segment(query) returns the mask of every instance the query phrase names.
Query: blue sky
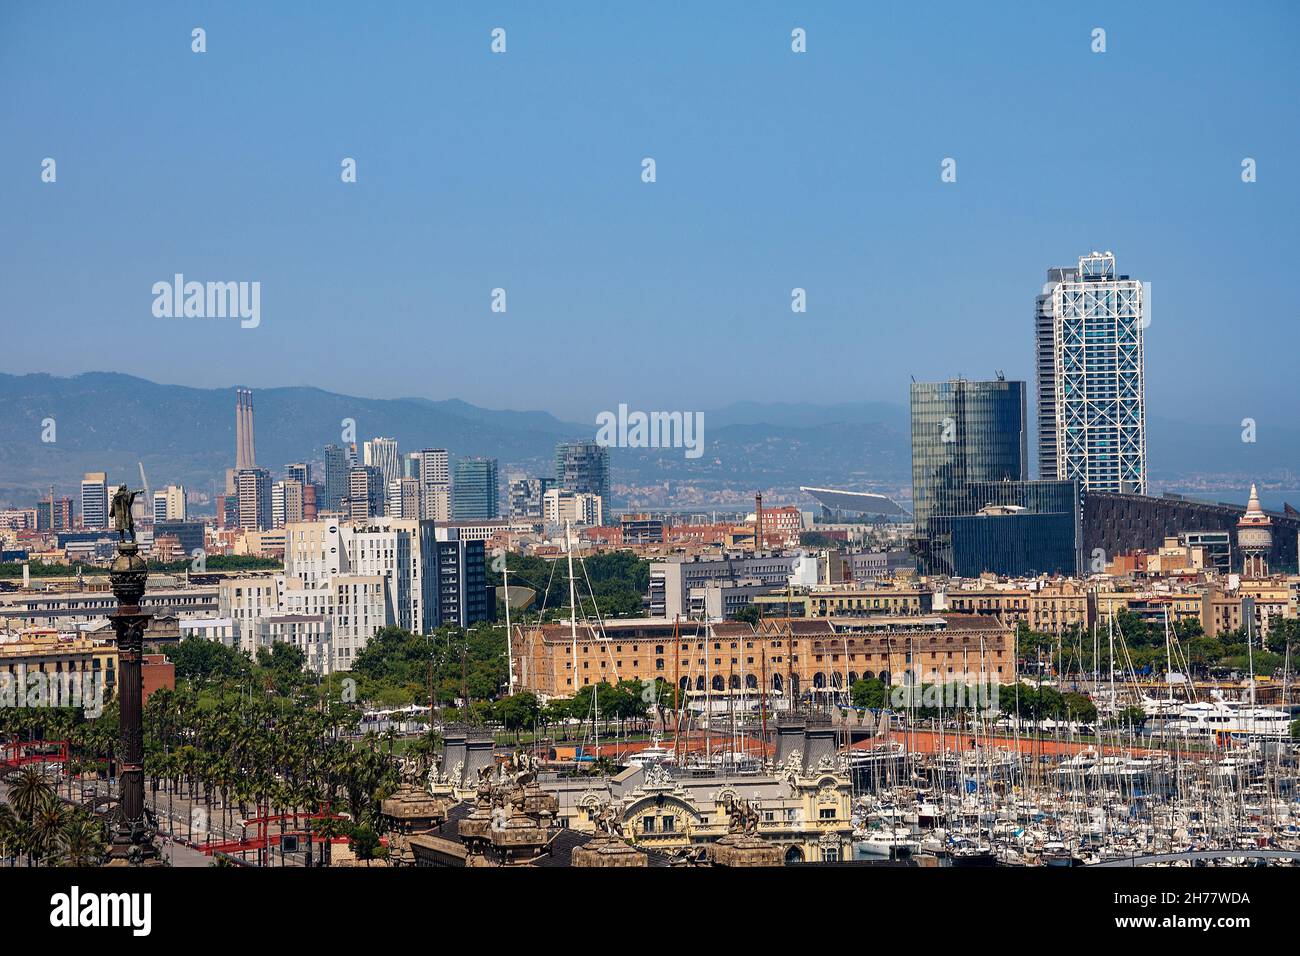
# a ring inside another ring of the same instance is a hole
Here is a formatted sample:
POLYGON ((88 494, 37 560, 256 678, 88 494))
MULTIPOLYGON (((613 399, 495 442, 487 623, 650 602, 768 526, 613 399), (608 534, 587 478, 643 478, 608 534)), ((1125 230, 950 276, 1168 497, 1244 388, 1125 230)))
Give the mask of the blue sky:
POLYGON ((457 397, 488 407, 543 408, 576 420, 616 407, 699 410, 738 400, 906 402, 908 375, 1032 378, 1032 308, 1045 270, 1095 248, 1114 250, 1121 271, 1152 283, 1153 319, 1146 345, 1150 413, 1196 422, 1291 421, 1296 403, 1297 100, 1300 5, 1175 3, 552 3, 3 4, 0 9, 0 279, 4 317, 0 372, 108 370, 203 386, 308 384, 365 396, 457 397), (262 325, 153 317, 151 286, 179 271, 191 279, 261 281, 262 325), (507 54, 489 52, 491 28, 507 29, 507 54), (340 183, 342 157, 358 160, 358 183, 340 183), (807 289, 808 313, 790 312, 790 289, 807 289), (489 311, 491 288, 507 289, 507 314, 489 311), (790 30, 807 29, 808 53, 791 53, 790 30), (1258 161, 1258 183, 1241 183, 1242 157, 1258 161), (40 183, 40 162, 57 159, 58 183, 40 183), (190 30, 206 28, 208 52, 191 53, 190 30), (944 157, 957 159, 957 183, 939 182, 944 157), (640 182, 644 156, 657 160, 657 183, 640 182), (1107 30, 1105 54, 1090 52, 1092 28, 1107 30))

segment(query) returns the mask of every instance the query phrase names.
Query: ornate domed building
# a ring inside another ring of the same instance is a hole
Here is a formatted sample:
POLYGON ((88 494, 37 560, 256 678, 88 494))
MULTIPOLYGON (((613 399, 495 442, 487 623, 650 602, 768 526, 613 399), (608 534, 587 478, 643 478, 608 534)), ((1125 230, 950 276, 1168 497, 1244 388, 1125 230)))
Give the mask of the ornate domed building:
POLYGON ((1237 543, 1243 557, 1243 577, 1255 579, 1267 577, 1268 571, 1267 558, 1272 546, 1271 520, 1262 510, 1256 487, 1252 483, 1247 510, 1237 523, 1237 543))

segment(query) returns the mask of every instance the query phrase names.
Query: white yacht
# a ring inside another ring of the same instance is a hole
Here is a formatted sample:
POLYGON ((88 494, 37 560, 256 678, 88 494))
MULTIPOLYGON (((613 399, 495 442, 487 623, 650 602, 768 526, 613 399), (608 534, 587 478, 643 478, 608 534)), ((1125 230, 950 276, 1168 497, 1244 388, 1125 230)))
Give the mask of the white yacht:
POLYGON ((656 735, 652 740, 651 745, 637 752, 628 754, 625 759, 628 764, 636 764, 646 767, 654 765, 670 764, 675 762, 675 757, 672 749, 664 747, 660 738, 656 735))
POLYGON ((1215 733, 1228 733, 1250 737, 1284 738, 1290 736, 1290 728, 1293 718, 1288 712, 1243 704, 1239 705, 1220 700, 1211 702, 1185 704, 1170 725, 1171 730, 1187 735, 1209 735, 1215 733))
POLYGON ((909 830, 903 827, 883 827, 876 829, 855 831, 854 844, 858 853, 863 856, 877 858, 893 858, 911 855, 919 849, 919 843, 909 830))

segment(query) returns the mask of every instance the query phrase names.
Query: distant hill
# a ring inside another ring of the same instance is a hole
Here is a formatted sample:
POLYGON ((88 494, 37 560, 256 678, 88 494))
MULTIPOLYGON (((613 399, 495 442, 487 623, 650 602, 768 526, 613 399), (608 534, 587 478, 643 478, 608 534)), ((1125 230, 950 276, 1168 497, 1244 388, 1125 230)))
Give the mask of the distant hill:
MULTIPOLYGON (((34 493, 51 485, 71 493, 86 470, 108 470, 110 480, 138 481, 138 462, 143 462, 152 486, 179 481, 197 489, 210 489, 234 462, 234 391, 158 384, 125 375, 95 372, 62 379, 42 374, 0 377, 0 500, 29 503, 34 493), (41 443, 42 420, 56 420, 56 442, 41 443)), ((553 461, 555 441, 585 432, 544 412, 491 411, 456 401, 362 399, 309 387, 258 389, 254 395, 257 462, 277 473, 288 462, 320 457, 326 443, 341 443, 341 420, 355 419, 358 441, 380 435, 396 438, 402 450, 444 446, 456 455, 484 454, 500 458, 503 463, 532 460, 553 461)))
MULTIPOLYGON (((108 470, 110 480, 138 482, 138 462, 143 462, 152 487, 180 481, 195 489, 218 488, 234 458, 234 388, 206 389, 160 384, 117 373, 95 372, 64 378, 42 374, 0 375, 0 504, 28 504, 50 487, 74 495, 84 471, 108 470), (56 442, 41 442, 43 419, 56 420, 56 442)), ((888 402, 851 402, 832 404, 740 402, 705 412, 705 450, 699 459, 687 459, 681 449, 613 449, 611 455, 614 484, 673 488, 692 487, 696 502, 714 492, 824 485, 864 489, 906 486, 911 479, 908 408, 888 402)), ((290 461, 319 459, 325 443, 340 443, 340 421, 354 418, 358 441, 380 435, 396 438, 403 451, 445 446, 454 457, 484 455, 499 458, 503 480, 511 471, 551 475, 556 441, 595 435, 595 423, 565 422, 544 411, 489 410, 456 400, 358 398, 309 386, 255 390, 257 462, 277 473, 290 461)), ((1232 472, 1262 476, 1300 469, 1300 430, 1262 425, 1255 445, 1243 444, 1238 424, 1192 425, 1153 417, 1148 427, 1152 477, 1169 481, 1194 475, 1232 472)))

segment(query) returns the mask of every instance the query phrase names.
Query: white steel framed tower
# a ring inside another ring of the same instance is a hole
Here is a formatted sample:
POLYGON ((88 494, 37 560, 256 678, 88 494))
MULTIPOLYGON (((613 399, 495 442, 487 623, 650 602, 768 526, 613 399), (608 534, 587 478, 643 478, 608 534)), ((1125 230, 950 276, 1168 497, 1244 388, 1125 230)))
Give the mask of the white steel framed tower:
POLYGON ((1035 303, 1035 348, 1037 440, 1039 477, 1045 480, 1058 480, 1055 377, 1056 373, 1056 351, 1054 333, 1054 289, 1060 282, 1077 279, 1077 269, 1056 267, 1047 270, 1047 279, 1035 303))
POLYGON ((1055 369, 1057 479, 1079 479, 1084 490, 1146 494, 1147 480, 1143 354, 1144 294, 1141 282, 1115 273, 1115 256, 1110 251, 1080 256, 1077 277, 1060 282, 1053 291, 1053 330, 1055 369))

